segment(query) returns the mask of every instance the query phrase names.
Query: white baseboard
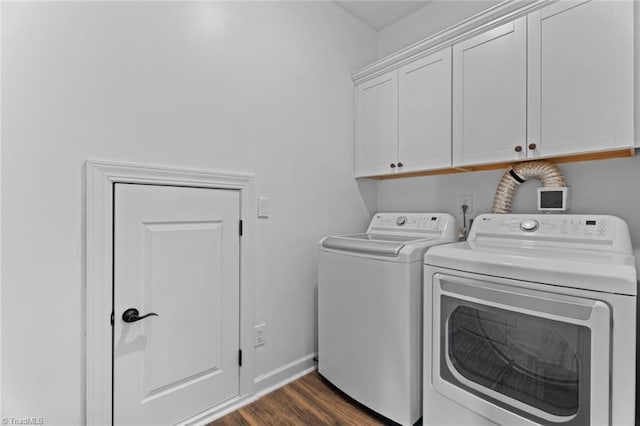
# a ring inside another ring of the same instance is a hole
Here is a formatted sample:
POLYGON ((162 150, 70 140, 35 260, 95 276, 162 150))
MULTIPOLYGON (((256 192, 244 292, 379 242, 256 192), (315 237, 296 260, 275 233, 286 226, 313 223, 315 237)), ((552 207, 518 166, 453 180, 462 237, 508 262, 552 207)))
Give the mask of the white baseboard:
POLYGON ((213 421, 241 408, 242 407, 256 401, 261 397, 311 372, 316 368, 314 363, 315 353, 311 353, 283 366, 273 370, 263 375, 256 377, 253 395, 235 398, 219 406, 198 415, 180 424, 180 426, 204 426, 213 421))
POLYGON ((311 353, 295 360, 283 366, 273 370, 263 375, 256 377, 255 382, 255 395, 259 398, 311 372, 316 368, 314 363, 315 353, 311 353))
POLYGON ((244 406, 256 401, 257 397, 254 395, 248 395, 250 396, 238 397, 232 398, 232 399, 211 409, 201 413, 178 424, 177 426, 204 426, 215 420, 224 416, 244 406))

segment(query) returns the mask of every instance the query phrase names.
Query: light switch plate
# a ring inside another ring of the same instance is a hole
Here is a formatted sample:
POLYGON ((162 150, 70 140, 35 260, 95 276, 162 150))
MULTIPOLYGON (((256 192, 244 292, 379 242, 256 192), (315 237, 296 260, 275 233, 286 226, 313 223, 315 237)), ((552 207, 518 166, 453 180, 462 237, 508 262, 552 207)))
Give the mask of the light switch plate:
POLYGON ((258 217, 261 218, 267 218, 269 217, 271 208, 270 203, 270 198, 263 197, 259 197, 258 200, 258 217))
POLYGON ((254 326, 255 332, 255 342, 254 346, 257 347, 262 346, 266 344, 266 323, 262 323, 254 326))

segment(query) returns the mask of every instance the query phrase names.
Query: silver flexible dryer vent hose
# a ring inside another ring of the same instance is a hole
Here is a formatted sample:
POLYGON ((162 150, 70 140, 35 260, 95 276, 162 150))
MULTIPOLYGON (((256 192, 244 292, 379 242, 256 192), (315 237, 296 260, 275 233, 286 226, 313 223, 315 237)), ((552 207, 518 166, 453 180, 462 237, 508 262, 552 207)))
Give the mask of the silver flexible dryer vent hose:
POLYGON ((562 187, 566 186, 565 179, 557 166, 547 161, 538 160, 519 163, 510 166, 501 179, 497 187, 494 199, 492 213, 510 213, 512 208, 512 201, 516 188, 527 180, 533 178, 541 180, 544 187, 562 187))

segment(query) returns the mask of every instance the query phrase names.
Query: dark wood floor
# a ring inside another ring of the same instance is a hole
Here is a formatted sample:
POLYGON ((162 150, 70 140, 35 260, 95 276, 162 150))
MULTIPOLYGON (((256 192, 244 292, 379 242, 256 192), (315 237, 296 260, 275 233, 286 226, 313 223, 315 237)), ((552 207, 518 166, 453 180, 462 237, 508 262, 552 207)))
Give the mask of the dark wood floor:
POLYGON ((225 416, 209 424, 208 426, 251 426, 274 425, 354 425, 362 426, 385 425, 384 420, 351 400, 331 385, 316 372, 313 372, 261 398, 257 401, 225 416))

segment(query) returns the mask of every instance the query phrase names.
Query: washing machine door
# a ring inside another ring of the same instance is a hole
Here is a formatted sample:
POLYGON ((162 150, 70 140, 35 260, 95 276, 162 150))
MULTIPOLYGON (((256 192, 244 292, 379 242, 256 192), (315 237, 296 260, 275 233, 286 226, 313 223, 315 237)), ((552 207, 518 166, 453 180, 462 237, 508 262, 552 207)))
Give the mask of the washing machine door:
POLYGON ((609 306, 601 301, 557 294, 509 285, 508 280, 483 281, 438 274, 434 277, 433 296, 433 385, 437 391, 499 424, 601 425, 609 423, 609 352, 611 312, 609 306))

